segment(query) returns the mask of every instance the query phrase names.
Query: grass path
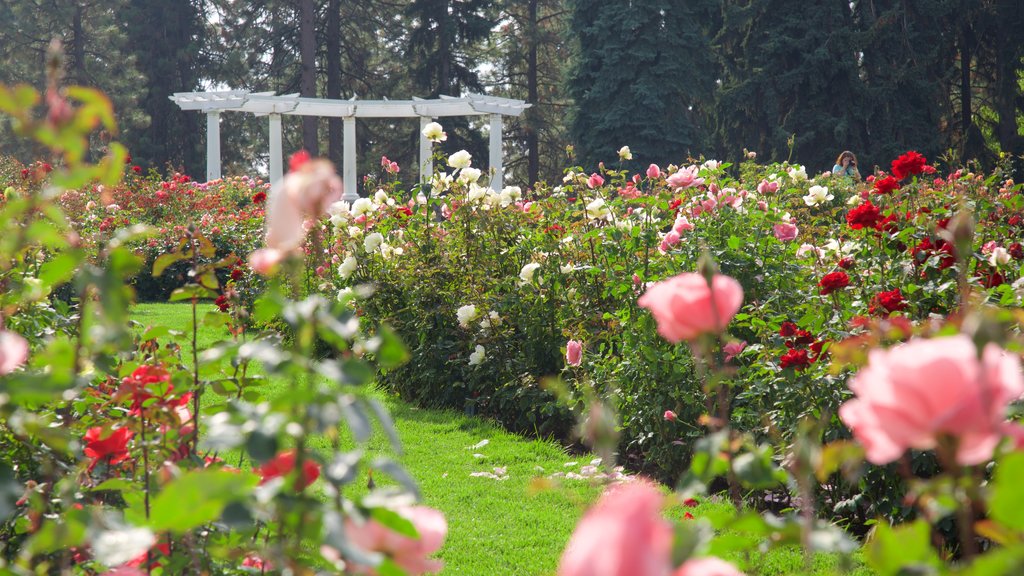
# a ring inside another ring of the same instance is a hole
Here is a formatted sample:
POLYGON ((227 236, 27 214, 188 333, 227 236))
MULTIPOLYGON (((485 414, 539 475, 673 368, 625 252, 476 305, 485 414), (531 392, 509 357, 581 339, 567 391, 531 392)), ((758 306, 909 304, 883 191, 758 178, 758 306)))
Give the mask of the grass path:
MULTIPOLYGON (((425 504, 443 511, 449 522, 449 535, 439 557, 446 563, 442 575, 544 576, 554 574, 558 559, 583 511, 600 495, 600 487, 587 480, 557 478, 548 480, 555 473, 581 472, 592 461, 589 455, 570 457, 559 444, 512 435, 489 421, 452 411, 418 408, 382 391, 373 392, 390 410, 405 453, 398 459, 419 484, 425 504), (470 475, 474 473, 490 473, 502 479, 470 475)), ((189 334, 192 316, 188 304, 139 304, 133 309, 132 318, 144 326, 163 325, 189 334)), ((751 550, 757 569, 749 574, 780 575, 800 573, 803 557, 795 550, 774 551, 764 556, 751 550)), ((390 454, 390 447, 382 432, 372 438, 367 448, 369 457, 379 454, 390 454)), ((197 341, 201 349, 225 337, 219 331, 201 326, 197 341)), ((730 506, 713 498, 688 511, 697 516, 730 506)), ((834 574, 835 558, 825 556, 815 559, 815 574, 834 574)), ((286 389, 283 382, 270 380, 268 394, 283 393, 286 389)), ((314 439, 313 446, 326 451, 330 448, 324 439, 314 439)), ((678 519, 685 511, 677 506, 667 512, 678 519)), ((213 306, 203 305, 199 317, 213 306)), ((365 475, 357 484, 365 485, 365 475)))

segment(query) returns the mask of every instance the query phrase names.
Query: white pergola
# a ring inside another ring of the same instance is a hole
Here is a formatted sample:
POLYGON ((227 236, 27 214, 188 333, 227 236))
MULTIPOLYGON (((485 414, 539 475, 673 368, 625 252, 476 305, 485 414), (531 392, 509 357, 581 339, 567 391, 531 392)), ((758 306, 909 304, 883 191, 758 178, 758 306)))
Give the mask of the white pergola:
POLYGON ((437 118, 452 116, 490 115, 489 167, 493 172, 491 187, 501 190, 503 177, 502 129, 504 116, 519 116, 531 105, 519 100, 475 94, 459 97, 442 96, 438 99, 386 100, 339 100, 299 97, 295 94, 277 96, 272 92, 252 92, 241 90, 225 91, 176 93, 170 97, 181 109, 205 112, 207 116, 207 180, 221 178, 220 145, 220 113, 225 112, 245 112, 269 117, 270 181, 275 182, 283 176, 283 156, 281 132, 281 115, 293 115, 342 118, 344 127, 343 162, 344 199, 350 201, 358 198, 356 166, 356 118, 419 118, 421 130, 419 151, 421 180, 432 173, 432 143, 422 136, 422 128, 437 118))

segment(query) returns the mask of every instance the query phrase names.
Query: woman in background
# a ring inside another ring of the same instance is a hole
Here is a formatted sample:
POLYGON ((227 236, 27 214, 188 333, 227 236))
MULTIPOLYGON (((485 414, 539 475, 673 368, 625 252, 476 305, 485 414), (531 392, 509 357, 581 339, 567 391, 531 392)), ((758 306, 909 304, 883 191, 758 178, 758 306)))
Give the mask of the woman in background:
POLYGON ((857 160, 855 155, 850 151, 843 151, 837 159, 832 171, 833 175, 849 177, 860 181, 861 176, 857 167, 857 160))

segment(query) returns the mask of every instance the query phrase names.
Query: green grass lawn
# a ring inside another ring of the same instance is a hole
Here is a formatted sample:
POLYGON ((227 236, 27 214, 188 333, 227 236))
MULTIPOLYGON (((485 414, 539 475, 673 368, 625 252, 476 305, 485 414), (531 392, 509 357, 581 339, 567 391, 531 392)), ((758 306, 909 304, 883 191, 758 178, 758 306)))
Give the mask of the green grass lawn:
MULTIPOLYGON (((425 504, 443 511, 449 522, 449 536, 439 555, 446 564, 442 574, 493 575, 553 575, 558 559, 583 511, 599 496, 601 488, 587 480, 547 479, 554 473, 578 472, 592 461, 592 455, 568 455, 562 446, 552 442, 532 440, 508 433, 490 421, 452 411, 417 408, 381 390, 371 392, 384 403, 392 414, 404 451, 399 461, 419 484, 425 504), (471 474, 484 472, 497 475, 501 479, 471 474)), ((133 309, 132 318, 144 326, 163 325, 189 334, 192 314, 187 304, 139 304, 133 309)), ((776 551, 763 556, 752 550, 757 570, 749 570, 749 574, 782 575, 799 573, 803 565, 801 553, 797 549, 776 551)), ((368 456, 391 455, 391 448, 382 432, 377 434, 369 441, 368 456)), ((227 337, 223 330, 200 327, 198 342, 201 349, 227 337)), ((833 556, 819 556, 814 562, 815 574, 833 574, 838 563, 833 556)), ((696 516, 729 507, 728 503, 711 498, 690 511, 696 516)), ((269 395, 284 393, 285 383, 271 379, 267 383, 269 395)), ((312 446, 325 451, 331 450, 325 439, 315 439, 312 446)), ((667 513, 681 518, 683 511, 677 507, 667 513)), ((213 305, 202 305, 200 315, 213 309, 213 305)), ((184 343, 183 355, 190 359, 189 345, 184 343)), ((365 485, 365 474, 359 485, 365 485)))

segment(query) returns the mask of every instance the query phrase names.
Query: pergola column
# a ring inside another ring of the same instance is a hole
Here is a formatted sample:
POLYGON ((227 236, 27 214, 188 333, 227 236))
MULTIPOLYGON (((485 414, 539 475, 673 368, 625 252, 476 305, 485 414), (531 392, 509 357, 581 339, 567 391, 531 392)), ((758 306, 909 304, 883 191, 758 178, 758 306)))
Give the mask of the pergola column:
POLYGON ((491 178, 491 188, 496 191, 500 191, 503 186, 503 161, 502 140, 503 120, 501 114, 491 113, 490 118, 489 149, 489 165, 493 174, 491 178))
POLYGON ((342 198, 350 204, 360 197, 357 185, 356 154, 356 120, 354 116, 343 117, 343 176, 344 192, 342 198))
POLYGON ((432 164, 432 143, 427 137, 423 135, 423 131, 428 124, 434 120, 430 117, 426 116, 420 116, 419 154, 419 176, 421 182, 429 181, 433 171, 432 164))
POLYGON ((283 159, 281 114, 271 113, 269 116, 269 171, 270 183, 274 184, 283 178, 283 159))
POLYGON ((221 178, 220 149, 220 113, 217 111, 209 111, 207 115, 207 182, 221 178))

